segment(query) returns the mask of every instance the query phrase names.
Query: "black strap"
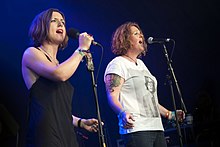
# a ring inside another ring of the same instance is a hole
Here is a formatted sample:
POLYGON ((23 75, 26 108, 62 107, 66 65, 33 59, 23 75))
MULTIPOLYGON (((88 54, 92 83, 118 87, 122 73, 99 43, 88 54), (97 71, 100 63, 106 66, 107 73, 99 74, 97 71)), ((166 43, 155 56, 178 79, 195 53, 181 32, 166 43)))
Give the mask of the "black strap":
MULTIPOLYGON (((44 54, 49 61, 52 62, 52 61, 49 56, 45 53, 44 54)), ((36 47, 37 49, 41 51, 42 50, 38 47, 36 47)))

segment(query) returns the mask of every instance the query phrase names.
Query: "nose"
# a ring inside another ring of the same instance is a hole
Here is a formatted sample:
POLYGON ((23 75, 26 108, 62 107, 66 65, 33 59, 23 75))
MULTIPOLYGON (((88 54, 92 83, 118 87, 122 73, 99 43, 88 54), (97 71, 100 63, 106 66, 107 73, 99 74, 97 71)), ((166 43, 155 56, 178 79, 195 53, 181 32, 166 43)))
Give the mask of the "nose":
POLYGON ((141 38, 143 38, 143 34, 142 33, 138 36, 141 38))
POLYGON ((63 26, 63 22, 58 20, 57 22, 58 26, 63 26))

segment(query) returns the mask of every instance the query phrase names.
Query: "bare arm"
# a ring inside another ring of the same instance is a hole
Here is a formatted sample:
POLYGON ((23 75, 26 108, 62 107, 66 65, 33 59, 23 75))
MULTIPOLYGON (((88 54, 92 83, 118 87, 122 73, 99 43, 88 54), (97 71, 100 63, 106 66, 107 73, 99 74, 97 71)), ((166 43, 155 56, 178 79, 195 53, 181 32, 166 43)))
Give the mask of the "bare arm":
POLYGON ((119 76, 120 75, 113 74, 109 74, 105 76, 105 83, 107 95, 108 100, 109 104, 113 110, 116 114, 119 114, 122 110, 123 109, 122 106, 119 101, 119 96, 120 90, 122 86, 123 82, 124 84, 124 79, 119 76))
POLYGON ((129 112, 124 110, 119 100, 119 94, 122 86, 124 82, 124 79, 119 76, 115 74, 108 74, 107 76, 106 74, 105 81, 107 94, 108 100, 110 106, 117 115, 122 118, 122 124, 124 128, 133 128, 134 126, 134 121, 135 121, 133 117, 129 112))
MULTIPOLYGON (((169 119, 170 111, 164 107, 162 105, 158 104, 159 106, 159 110, 161 115, 164 117, 169 119)), ((171 116, 170 115, 170 117, 171 117, 171 116)))
MULTIPOLYGON (((40 76, 56 81, 65 81, 71 77, 74 73, 78 67, 79 64, 83 57, 83 56, 78 53, 80 52, 75 52, 66 60, 62 63, 58 65, 49 61, 48 60, 42 52, 33 47, 29 47, 24 53, 22 61, 22 66, 23 76, 25 77, 30 76, 29 74, 32 70, 36 75, 40 76), (30 70, 30 72, 27 71, 30 70)), ((82 33, 79 37, 79 48, 83 49, 88 50, 90 46, 93 39, 94 38, 90 36, 86 33, 82 33)))
MULTIPOLYGON (((162 106, 163 105, 158 104, 159 106, 159 110, 161 115, 169 120, 174 120, 175 118, 175 112, 173 111, 171 111, 162 106)), ((180 110, 177 110, 176 113, 177 113, 177 117, 178 121, 182 122, 183 120, 184 118, 185 120, 185 115, 184 111, 180 110)))
POLYGON ((22 68, 27 68, 34 72, 38 75, 55 81, 64 81, 68 79, 76 70, 82 58, 82 56, 78 53, 74 52, 70 58, 69 58, 65 61, 57 66, 57 65, 49 61, 43 53, 35 48, 31 47, 32 48, 28 48, 24 53, 22 61, 22 68))

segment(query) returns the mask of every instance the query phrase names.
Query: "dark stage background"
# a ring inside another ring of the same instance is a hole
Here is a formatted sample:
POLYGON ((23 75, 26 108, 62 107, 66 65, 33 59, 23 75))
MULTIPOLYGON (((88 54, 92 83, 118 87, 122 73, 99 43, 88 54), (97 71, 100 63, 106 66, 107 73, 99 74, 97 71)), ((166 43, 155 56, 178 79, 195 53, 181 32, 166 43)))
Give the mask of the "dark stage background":
MULTIPOLYGON (((104 48, 104 54, 97 82, 97 89, 102 120, 105 124, 103 128, 104 130, 106 141, 108 147, 116 147, 119 137, 116 116, 108 106, 103 79, 104 70, 108 63, 115 56, 111 53, 110 46, 112 33, 118 26, 127 21, 134 21, 140 24, 146 37, 152 36, 156 38, 171 38, 175 40, 176 44, 172 59, 172 63, 188 112, 194 116, 194 129, 195 137, 192 142, 199 141, 205 141, 208 147, 210 142, 217 144, 214 136, 220 130, 217 124, 220 115, 219 106, 219 85, 220 81, 219 66, 219 20, 220 8, 216 1, 210 0, 187 0, 183 1, 167 0, 93 0, 82 0, 78 1, 70 0, 56 0, 52 1, 38 0, 33 0, 29 1, 25 0, 1 0, 0 46, 1 50, 0 54, 1 68, 0 72, 1 86, 1 92, 0 99, 1 107, 0 111, 1 121, 0 126, 1 138, 0 142, 6 146, 15 146, 16 142, 16 134, 18 129, 19 135, 18 139, 19 145, 23 144, 27 102, 28 102, 28 92, 24 84, 21 73, 21 60, 23 52, 27 48, 29 43, 28 32, 29 26, 35 15, 44 10, 51 7, 58 8, 66 14, 67 28, 73 27, 78 29, 82 32, 86 31, 94 36, 95 40, 101 43, 104 48)), ((85 62, 82 62, 79 68, 70 80, 75 89, 73 101, 73 112, 76 116, 88 118, 93 117, 97 117, 90 73, 87 71, 85 62)), ((166 107, 172 110, 173 108, 169 86, 165 84, 167 80, 166 76, 168 72, 162 46, 154 44, 148 47, 148 54, 142 58, 152 73, 158 79, 158 93, 160 103, 166 107)), ((82 146, 98 146, 98 135, 82 131, 77 129, 82 146)), ((69 40, 69 45, 65 50, 59 52, 59 60, 62 61, 69 57, 77 47, 77 41, 69 40)), ((101 51, 100 47, 92 46, 91 50, 93 54, 96 75, 100 59, 101 51)), ((178 108, 180 108, 180 100, 176 92, 175 98, 178 108)), ((164 128, 169 129, 170 125, 164 120, 164 128)), ((168 51, 171 52, 172 44, 167 44, 168 51)))

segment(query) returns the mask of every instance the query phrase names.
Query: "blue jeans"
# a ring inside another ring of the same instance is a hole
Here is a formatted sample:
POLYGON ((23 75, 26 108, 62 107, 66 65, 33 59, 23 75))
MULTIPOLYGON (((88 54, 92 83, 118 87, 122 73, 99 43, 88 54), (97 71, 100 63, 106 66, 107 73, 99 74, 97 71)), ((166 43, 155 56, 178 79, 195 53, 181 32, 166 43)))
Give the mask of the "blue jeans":
POLYGON ((162 131, 138 131, 140 132, 136 132, 123 135, 121 137, 123 140, 126 147, 167 147, 166 141, 164 136, 164 132, 162 131))

